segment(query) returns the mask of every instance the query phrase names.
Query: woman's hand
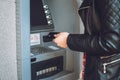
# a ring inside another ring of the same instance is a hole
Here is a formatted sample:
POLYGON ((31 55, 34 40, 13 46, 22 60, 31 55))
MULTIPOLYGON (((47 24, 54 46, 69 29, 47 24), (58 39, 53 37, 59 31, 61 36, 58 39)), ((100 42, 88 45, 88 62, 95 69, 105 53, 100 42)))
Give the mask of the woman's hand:
POLYGON ((67 48, 67 40, 69 33, 67 32, 59 32, 61 33, 57 34, 54 35, 55 39, 52 41, 54 42, 58 45, 57 46, 64 48, 67 48))

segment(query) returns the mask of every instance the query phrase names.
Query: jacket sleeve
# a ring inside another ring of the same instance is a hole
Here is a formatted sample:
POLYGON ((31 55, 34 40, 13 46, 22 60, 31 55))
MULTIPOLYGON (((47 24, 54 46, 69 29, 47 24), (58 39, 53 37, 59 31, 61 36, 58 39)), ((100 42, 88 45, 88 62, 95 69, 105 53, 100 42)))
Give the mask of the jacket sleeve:
MULTIPOLYGON (((98 4, 102 1, 97 0, 95 1, 100 1, 95 4, 97 4, 96 9, 97 10, 99 14, 100 20, 102 24, 100 27, 100 32, 98 32, 98 34, 91 35, 83 34, 71 34, 68 36, 67 43, 68 47, 73 50, 78 51, 85 52, 89 55, 101 55, 99 56, 108 55, 120 53, 120 5, 118 5, 120 2, 118 0, 114 1, 111 3, 110 1, 113 1, 111 0, 106 0, 109 1, 109 3, 107 1, 106 4, 103 0, 101 4, 98 4)), ((84 19, 83 22, 84 24, 84 19)))
POLYGON ((71 34, 68 36, 67 43, 69 48, 76 51, 85 52, 89 55, 97 55, 101 56, 106 55, 110 55, 116 53, 120 53, 120 35, 116 34, 118 33, 112 32, 107 32, 107 33, 99 35, 93 35, 95 36, 90 35, 80 34, 71 34))

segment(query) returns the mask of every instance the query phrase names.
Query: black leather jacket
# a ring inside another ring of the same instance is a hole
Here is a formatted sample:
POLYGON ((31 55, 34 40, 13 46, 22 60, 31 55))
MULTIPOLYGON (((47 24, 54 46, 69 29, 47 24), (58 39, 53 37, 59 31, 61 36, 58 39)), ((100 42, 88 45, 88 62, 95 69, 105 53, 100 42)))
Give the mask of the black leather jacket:
MULTIPOLYGON (((116 67, 117 67, 116 71, 119 71, 116 73, 112 68, 108 69, 112 71, 110 72, 108 71, 110 75, 106 75, 102 69, 106 68, 105 66, 101 66, 105 64, 101 64, 106 62, 100 57, 107 56, 108 56, 116 54, 119 55, 120 51, 120 0, 95 0, 95 9, 97 13, 101 24, 100 27, 95 27, 97 26, 91 27, 86 27, 87 24, 85 24, 84 19, 84 17, 80 15, 82 19, 85 26, 85 34, 71 34, 68 36, 67 43, 69 48, 73 50, 82 52, 86 52, 87 56, 87 60, 85 72, 85 80, 120 80, 120 59, 119 61, 120 55, 117 59, 119 62, 116 67), (113 72, 115 73, 112 73, 113 72)), ((86 3, 87 0, 84 0, 80 8, 88 6, 86 3)), ((109 64, 108 60, 111 61, 114 59, 105 59, 107 64, 108 62, 109 64)))
POLYGON ((70 34, 68 40, 68 46, 73 50, 82 51, 91 52, 90 56, 91 55, 107 55, 115 53, 119 53, 120 51, 120 7, 119 3, 120 5, 120 0, 94 0, 96 1, 95 6, 96 4, 96 10, 97 10, 102 26, 101 24, 100 28, 95 27, 91 28, 86 27, 85 30, 86 30, 85 32, 89 34, 86 34, 80 35, 74 34, 70 34), (89 33, 88 32, 89 30, 89 33))

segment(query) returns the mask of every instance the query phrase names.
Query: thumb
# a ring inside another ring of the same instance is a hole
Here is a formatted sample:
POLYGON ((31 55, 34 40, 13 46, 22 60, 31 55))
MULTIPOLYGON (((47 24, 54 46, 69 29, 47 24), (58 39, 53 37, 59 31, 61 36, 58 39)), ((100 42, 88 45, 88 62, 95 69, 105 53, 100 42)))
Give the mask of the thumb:
POLYGON ((59 35, 60 37, 60 33, 56 34, 54 36, 56 39, 59 35))

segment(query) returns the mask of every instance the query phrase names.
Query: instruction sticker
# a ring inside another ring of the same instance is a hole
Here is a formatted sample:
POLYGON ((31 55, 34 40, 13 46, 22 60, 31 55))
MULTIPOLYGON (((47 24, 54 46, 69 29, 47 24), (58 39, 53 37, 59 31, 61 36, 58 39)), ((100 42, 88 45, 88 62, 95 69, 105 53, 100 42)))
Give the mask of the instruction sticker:
POLYGON ((30 44, 31 46, 35 45, 39 45, 40 43, 40 33, 34 33, 36 34, 31 34, 30 37, 30 44))

